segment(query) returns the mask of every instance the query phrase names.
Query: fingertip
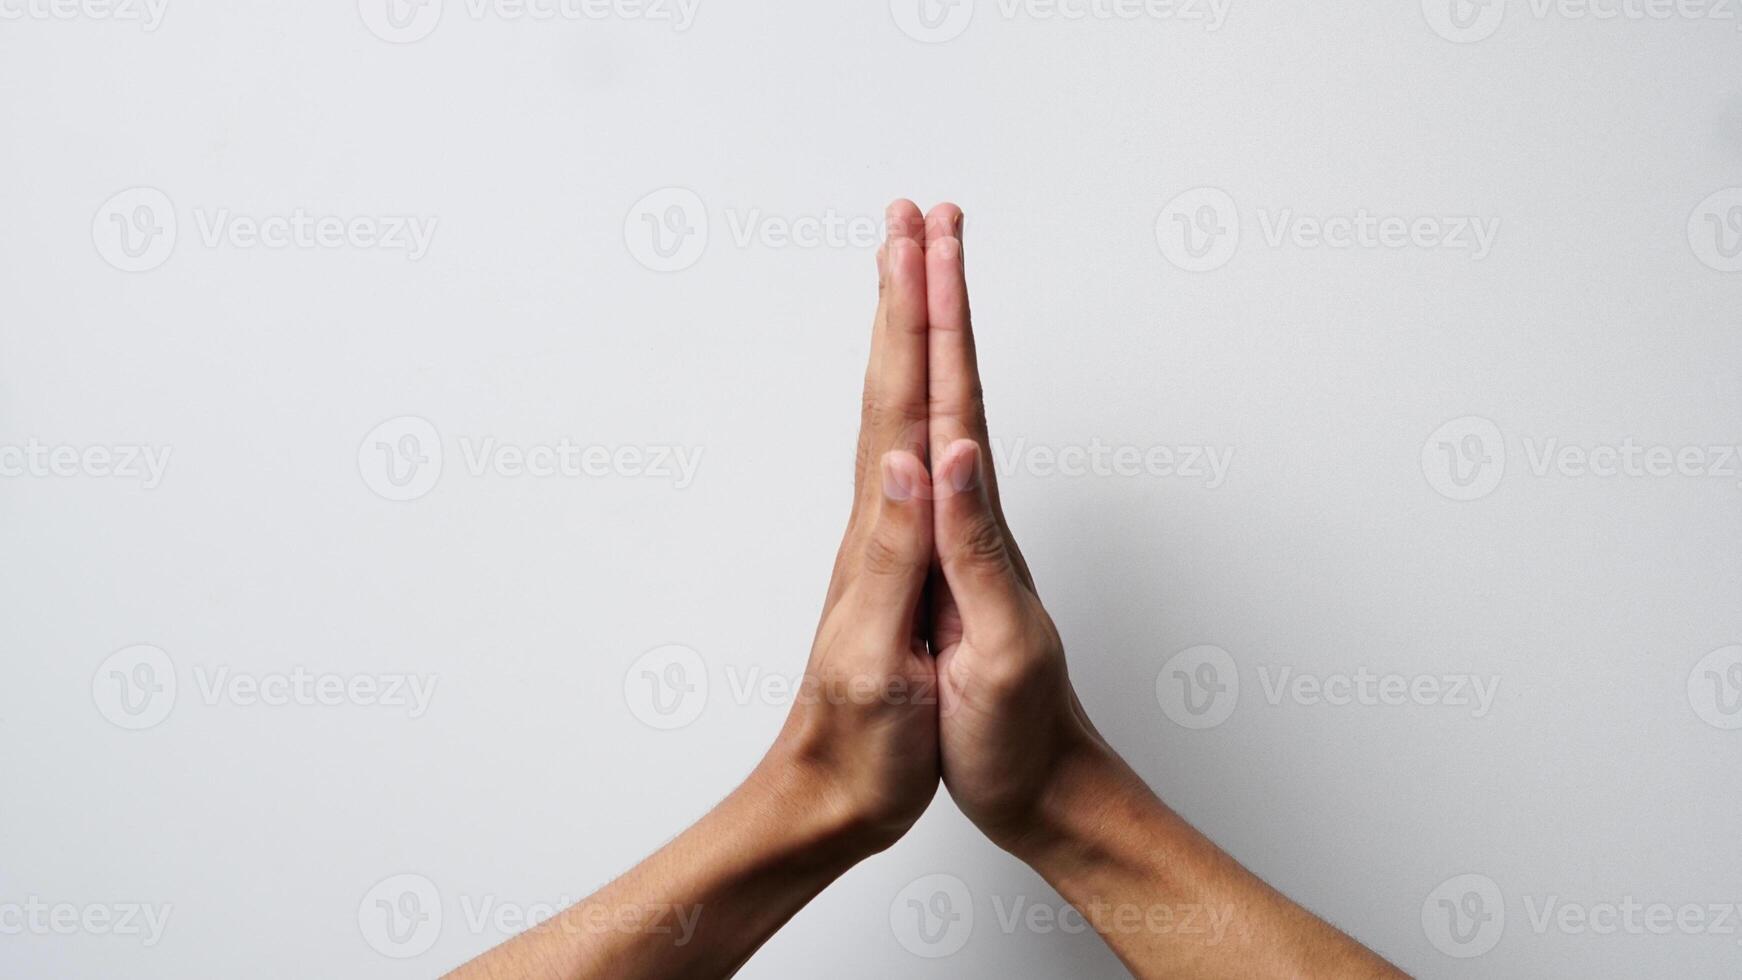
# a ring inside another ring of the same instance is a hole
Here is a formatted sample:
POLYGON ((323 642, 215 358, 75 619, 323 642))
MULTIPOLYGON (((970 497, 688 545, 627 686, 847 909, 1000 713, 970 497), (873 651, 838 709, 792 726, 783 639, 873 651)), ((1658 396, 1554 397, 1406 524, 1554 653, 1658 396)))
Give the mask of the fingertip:
POLYGON ((890 203, 886 209, 887 240, 893 242, 901 238, 919 242, 923 233, 924 220, 918 207, 913 201, 901 197, 890 203))
POLYGON ((890 282, 903 283, 917 281, 923 277, 924 265, 923 250, 914 239, 892 237, 886 247, 886 276, 890 282))
POLYGON ((952 441, 944 450, 938 468, 940 488, 947 486, 953 494, 960 494, 976 489, 980 484, 983 465, 981 449, 975 440, 963 438, 952 441))
POLYGON ((930 495, 930 481, 923 465, 913 453, 905 450, 892 450, 883 454, 880 464, 884 497, 894 502, 900 503, 930 495))
POLYGON ((963 220, 963 213, 960 207, 950 202, 943 202, 933 207, 925 216, 926 241, 928 246, 935 242, 954 240, 959 247, 963 220))

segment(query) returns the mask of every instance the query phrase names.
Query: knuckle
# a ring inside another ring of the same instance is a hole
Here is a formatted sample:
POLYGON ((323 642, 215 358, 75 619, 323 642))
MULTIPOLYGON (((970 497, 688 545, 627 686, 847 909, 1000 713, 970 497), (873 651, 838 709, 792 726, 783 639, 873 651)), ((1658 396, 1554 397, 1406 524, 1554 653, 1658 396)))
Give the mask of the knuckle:
POLYGON ((923 405, 913 405, 894 403, 873 399, 867 409, 868 416, 879 430, 898 430, 911 432, 914 428, 927 421, 929 414, 923 405))
POLYGON ((865 570, 872 575, 892 575, 903 574, 911 570, 916 564, 911 546, 885 526, 868 536, 865 543, 862 558, 865 570))
POLYGON ((988 514, 981 514, 969 521, 955 541, 952 557, 962 564, 975 567, 1000 567, 1009 560, 1002 530, 988 514))

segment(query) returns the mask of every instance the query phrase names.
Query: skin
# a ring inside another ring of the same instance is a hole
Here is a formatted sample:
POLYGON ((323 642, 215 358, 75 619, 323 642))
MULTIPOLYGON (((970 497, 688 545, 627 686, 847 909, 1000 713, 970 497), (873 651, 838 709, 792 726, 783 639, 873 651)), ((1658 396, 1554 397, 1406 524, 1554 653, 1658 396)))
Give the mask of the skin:
POLYGON ((945 203, 923 216, 910 201, 889 207, 890 236, 878 253, 879 295, 864 390, 853 503, 799 697, 773 746, 742 786, 682 835, 599 892, 449 974, 463 980, 558 980, 730 976, 797 911, 844 871, 897 841, 930 804, 941 780, 960 809, 996 844, 1033 867, 1082 913, 1136 977, 1396 977, 1401 972, 1266 885, 1167 808, 1096 731, 1070 686, 1063 645, 1001 510, 993 471, 965 283, 961 210, 945 203), (1183 928, 1185 915, 1222 928, 1183 928))

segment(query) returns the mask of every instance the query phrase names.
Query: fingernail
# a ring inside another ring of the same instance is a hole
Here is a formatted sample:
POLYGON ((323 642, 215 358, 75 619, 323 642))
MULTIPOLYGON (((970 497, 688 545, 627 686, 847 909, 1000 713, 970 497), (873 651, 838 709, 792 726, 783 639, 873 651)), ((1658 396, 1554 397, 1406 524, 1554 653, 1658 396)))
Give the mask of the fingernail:
POLYGON ((913 497, 913 487, 910 476, 905 467, 896 466, 892 455, 884 455, 881 466, 884 494, 890 501, 905 502, 913 497))
POLYGON ((951 475, 951 482, 954 489, 958 492, 964 492, 974 487, 977 481, 980 462, 980 454, 977 448, 965 454, 966 459, 956 464, 951 475))

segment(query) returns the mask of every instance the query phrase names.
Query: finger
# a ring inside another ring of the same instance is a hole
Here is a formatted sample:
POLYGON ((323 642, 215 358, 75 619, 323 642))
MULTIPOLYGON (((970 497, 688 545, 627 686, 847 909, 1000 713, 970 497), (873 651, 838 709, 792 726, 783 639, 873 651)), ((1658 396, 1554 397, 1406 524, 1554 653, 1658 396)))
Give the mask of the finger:
POLYGON ((1011 622, 1020 612, 1023 586, 1013 552, 989 499, 983 450, 972 439, 960 439, 947 446, 934 466, 936 550, 945 581, 967 629, 972 630, 975 623, 1011 622))
MULTIPOLYGON (((854 499, 849 525, 857 518, 861 500, 865 497, 866 474, 873 456, 870 444, 871 427, 863 415, 855 452, 854 499)), ((876 350, 877 338, 883 333, 887 315, 888 285, 887 244, 878 247, 875 258, 878 280, 878 298, 872 326, 872 351, 876 350)), ((874 356, 868 359, 863 388, 863 404, 867 406, 876 384, 878 361, 874 356)))
POLYGON ((888 208, 889 236, 883 251, 882 315, 874 328, 863 401, 860 443, 861 473, 860 504, 874 501, 877 491, 873 464, 889 451, 902 450, 921 455, 926 451, 926 304, 922 220, 916 205, 902 199, 888 208))
POLYGON ((914 634, 918 605, 931 563, 932 541, 931 484, 922 461, 910 451, 898 450, 884 454, 880 461, 880 500, 858 556, 859 567, 850 587, 864 623, 873 635, 906 649, 914 634))
MULTIPOLYGON (((928 329, 928 408, 932 459, 939 459, 945 448, 958 439, 973 439, 985 447, 989 443, 970 315, 962 243, 963 213, 956 205, 945 203, 933 208, 925 220, 928 329)), ((989 490, 996 501, 994 481, 989 477, 989 490)))
MULTIPOLYGON (((965 216, 954 203, 936 205, 926 217, 928 324, 928 432, 934 464, 952 442, 968 438, 980 444, 984 460, 989 460, 990 442, 965 277, 965 264, 962 240, 965 216)), ((983 466, 982 480, 992 513, 1005 534, 1009 553, 1020 578, 1032 587, 1031 576, 1005 520, 994 467, 983 466)))

